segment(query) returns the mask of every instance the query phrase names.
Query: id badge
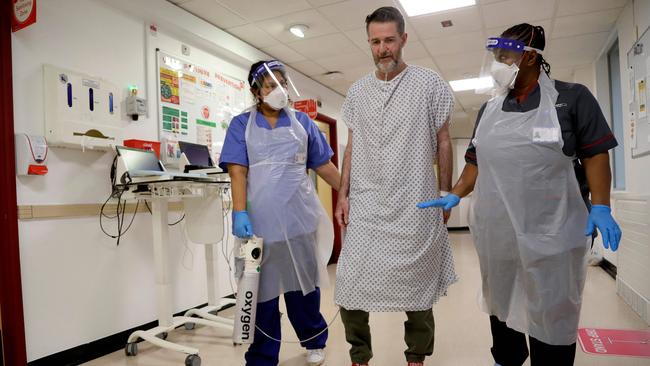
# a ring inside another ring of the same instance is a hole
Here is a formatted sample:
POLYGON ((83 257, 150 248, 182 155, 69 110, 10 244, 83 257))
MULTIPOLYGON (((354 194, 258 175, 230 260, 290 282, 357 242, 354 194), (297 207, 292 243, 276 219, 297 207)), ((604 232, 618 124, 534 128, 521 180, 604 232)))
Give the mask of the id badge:
POLYGON ((559 128, 533 128, 533 135, 532 140, 536 143, 552 143, 559 142, 559 138, 560 136, 559 132, 559 128))
POLYGON ((305 153, 296 153, 295 158, 295 163, 300 164, 305 164, 306 162, 306 158, 307 154, 305 153))

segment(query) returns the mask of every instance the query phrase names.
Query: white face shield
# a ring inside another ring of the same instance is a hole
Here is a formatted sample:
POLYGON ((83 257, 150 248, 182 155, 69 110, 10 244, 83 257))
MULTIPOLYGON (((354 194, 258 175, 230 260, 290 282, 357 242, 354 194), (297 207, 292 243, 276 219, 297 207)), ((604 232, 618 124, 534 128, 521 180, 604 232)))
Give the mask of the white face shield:
POLYGON ((519 68, 523 55, 527 51, 534 51, 541 55, 541 50, 527 46, 521 41, 505 38, 495 37, 491 37, 487 39, 486 48, 486 54, 484 58, 479 77, 480 79, 485 81, 482 86, 475 89, 476 94, 484 94, 499 95, 507 92, 514 87, 519 68))
POLYGON ((297 89, 291 79, 287 74, 284 66, 280 61, 274 60, 275 61, 266 62, 260 65, 253 73, 253 83, 260 91, 260 95, 261 101, 273 109, 278 110, 286 107, 291 100, 296 100, 300 95, 297 89))

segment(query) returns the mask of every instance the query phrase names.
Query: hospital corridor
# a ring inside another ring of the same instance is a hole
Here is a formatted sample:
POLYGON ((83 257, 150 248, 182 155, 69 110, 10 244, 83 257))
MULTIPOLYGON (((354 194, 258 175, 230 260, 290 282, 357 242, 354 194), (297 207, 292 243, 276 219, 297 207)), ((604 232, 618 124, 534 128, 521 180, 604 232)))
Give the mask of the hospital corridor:
MULTIPOLYGON (((436 343, 433 357, 426 361, 425 365, 487 365, 490 357, 489 321, 478 309, 478 294, 476 290, 480 283, 477 257, 469 234, 453 232, 451 236, 452 245, 461 281, 450 289, 448 297, 444 298, 434 309, 436 320, 436 343)), ((589 267, 580 327, 596 326, 606 328, 634 329, 641 323, 641 319, 619 298, 604 293, 615 291, 615 282, 599 267, 589 267)), ((398 313, 378 313, 371 315, 371 326, 374 331, 373 346, 376 350, 374 365, 385 366, 400 364, 402 360, 402 348, 399 344, 404 337, 403 322, 406 317, 398 313)), ((180 342, 193 342, 208 350, 204 357, 215 361, 215 365, 238 365, 245 351, 243 347, 233 348, 229 334, 205 328, 195 332, 182 331, 174 335, 174 340, 180 342)), ((93 361, 83 364, 89 366, 122 365, 176 365, 182 359, 174 353, 152 347, 142 348, 137 360, 126 359, 122 350, 93 361)), ((328 345, 328 365, 344 365, 348 363, 348 346, 345 341, 343 327, 337 318, 330 330, 331 341, 328 345)), ((623 366, 648 365, 648 360, 631 358, 605 357, 578 352, 575 365, 602 365, 623 366)), ((304 365, 304 351, 298 344, 287 344, 280 352, 280 365, 293 366, 304 365)), ((336 309, 331 301, 332 293, 330 289, 323 292, 322 313, 328 321, 336 316, 336 309)), ((283 316, 283 327, 288 330, 285 334, 290 342, 297 339, 287 318, 283 316)), ((334 280, 334 267, 329 266, 330 277, 334 280)))
POLYGON ((650 91, 650 0, 0 0, 0 323, 0 366, 650 366, 650 91))

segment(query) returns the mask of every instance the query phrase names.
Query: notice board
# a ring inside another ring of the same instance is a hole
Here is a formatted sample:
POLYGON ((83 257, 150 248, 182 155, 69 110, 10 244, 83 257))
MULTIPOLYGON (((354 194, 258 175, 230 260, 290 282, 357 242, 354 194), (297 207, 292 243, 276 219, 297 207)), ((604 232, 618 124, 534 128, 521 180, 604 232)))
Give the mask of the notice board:
POLYGON ((161 158, 165 164, 174 165, 180 156, 178 141, 184 141, 206 145, 210 150, 216 163, 230 120, 241 112, 250 104, 247 85, 244 81, 223 73, 209 65, 200 64, 192 60, 157 51, 158 103, 158 125, 161 144, 161 158))
POLYGON ((647 29, 641 37, 627 54, 628 62, 628 70, 630 97, 629 105, 630 143, 633 159, 645 155, 650 154, 650 113, 648 110, 650 102, 650 93, 648 93, 648 83, 650 83, 650 33, 647 29))

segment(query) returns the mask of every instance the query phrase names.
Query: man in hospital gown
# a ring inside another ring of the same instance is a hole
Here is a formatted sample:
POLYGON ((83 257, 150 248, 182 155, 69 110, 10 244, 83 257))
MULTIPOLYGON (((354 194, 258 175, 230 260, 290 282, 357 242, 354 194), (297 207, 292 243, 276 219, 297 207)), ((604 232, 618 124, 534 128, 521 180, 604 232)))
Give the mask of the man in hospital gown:
POLYGON ((402 16, 396 8, 386 7, 378 9, 366 19, 368 39, 377 69, 354 83, 347 95, 342 111, 342 116, 349 129, 349 139, 345 153, 341 186, 336 216, 342 226, 346 226, 346 235, 337 270, 335 301, 340 307, 347 340, 352 346, 350 352, 353 365, 366 365, 372 356, 368 312, 406 312, 408 317, 405 327, 407 349, 405 354, 408 365, 423 365, 424 358, 433 353, 434 325, 432 307, 456 279, 445 221, 447 217, 440 209, 433 212, 416 209, 416 203, 431 195, 439 196, 441 190, 450 190, 452 162, 448 124, 453 105, 453 96, 447 83, 435 72, 423 67, 404 64, 401 54, 407 39, 402 16), (434 163, 437 158, 440 169, 440 184, 436 177, 434 163))

